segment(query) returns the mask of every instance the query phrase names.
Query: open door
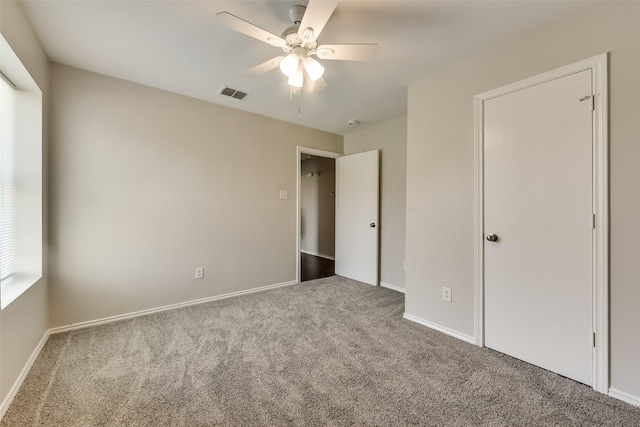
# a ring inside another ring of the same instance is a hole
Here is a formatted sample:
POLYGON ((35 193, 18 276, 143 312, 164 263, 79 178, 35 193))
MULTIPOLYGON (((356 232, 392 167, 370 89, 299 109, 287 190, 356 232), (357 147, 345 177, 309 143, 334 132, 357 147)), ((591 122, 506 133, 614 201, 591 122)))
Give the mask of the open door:
POLYGON ((336 160, 336 254, 335 271, 338 275, 373 285, 378 285, 379 193, 379 153, 377 149, 367 152, 341 157, 336 160))

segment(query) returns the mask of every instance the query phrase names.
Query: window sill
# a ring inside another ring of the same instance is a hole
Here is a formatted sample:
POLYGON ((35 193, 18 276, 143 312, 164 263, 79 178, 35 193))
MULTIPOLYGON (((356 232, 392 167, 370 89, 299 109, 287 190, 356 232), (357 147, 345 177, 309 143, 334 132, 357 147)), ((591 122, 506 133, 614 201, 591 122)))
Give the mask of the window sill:
POLYGON ((2 282, 0 292, 0 309, 4 310, 8 306, 42 278, 37 276, 17 275, 2 282))

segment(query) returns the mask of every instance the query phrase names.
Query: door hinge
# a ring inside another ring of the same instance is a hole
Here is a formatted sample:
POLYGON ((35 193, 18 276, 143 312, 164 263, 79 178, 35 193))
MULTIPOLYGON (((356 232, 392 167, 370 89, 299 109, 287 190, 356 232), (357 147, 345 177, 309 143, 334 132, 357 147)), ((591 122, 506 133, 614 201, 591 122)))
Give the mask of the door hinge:
POLYGON ((592 334, 592 347, 596 348, 596 334, 594 331, 592 334))
POLYGON ((594 214, 592 214, 592 228, 595 229, 596 229, 596 215, 594 214))
POLYGON ((591 110, 594 111, 595 111, 595 95, 591 94, 593 95, 587 95, 580 99, 581 102, 586 100, 589 99, 591 104, 591 110))

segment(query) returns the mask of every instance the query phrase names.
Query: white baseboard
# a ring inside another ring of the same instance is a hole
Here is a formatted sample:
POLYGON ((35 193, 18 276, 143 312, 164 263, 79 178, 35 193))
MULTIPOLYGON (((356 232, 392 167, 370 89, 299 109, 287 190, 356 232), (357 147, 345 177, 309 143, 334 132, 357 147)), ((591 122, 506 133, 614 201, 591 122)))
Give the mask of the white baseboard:
POLYGON ((635 406, 640 406, 640 397, 632 395, 628 393, 618 390, 614 388, 609 388, 608 394, 609 396, 625 402, 635 406))
POLYGON ((264 291, 281 287, 293 285, 300 282, 295 281, 284 282, 241 291, 234 292, 175 304, 118 315, 98 319, 69 325, 52 328, 49 331, 50 334, 54 334, 90 327, 122 320, 146 315, 175 309, 209 302, 247 294, 264 291))
POLYGON ((47 330, 33 351, 19 375, 9 391, 7 395, 0 405, 0 419, 1 421, 8 409, 23 383, 35 361, 39 355, 50 334, 48 330, 47 330))
POLYGON ((306 254, 323 258, 335 261, 335 257, 318 253, 302 250, 299 252, 306 254))
POLYGON ((380 281, 379 283, 381 287, 387 288, 398 292, 405 293, 405 289, 406 288, 395 285, 394 285, 380 281))
POLYGON ((475 345, 475 338, 473 337, 434 323, 428 321, 407 313, 406 312, 402 315, 404 319, 411 321, 430 328, 442 333, 453 337, 474 345, 475 345))

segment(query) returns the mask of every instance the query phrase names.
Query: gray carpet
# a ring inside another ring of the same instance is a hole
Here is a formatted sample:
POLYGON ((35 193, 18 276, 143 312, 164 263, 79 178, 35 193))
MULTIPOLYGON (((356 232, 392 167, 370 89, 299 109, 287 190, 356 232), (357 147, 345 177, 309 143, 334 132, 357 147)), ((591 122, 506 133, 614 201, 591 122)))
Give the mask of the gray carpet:
POLYGON ((432 426, 640 426, 640 409, 595 392, 588 387, 498 353, 473 346, 402 319, 404 295, 333 276, 293 286, 247 295, 51 336, 0 426, 177 426, 368 425, 391 426, 413 425, 432 426))

